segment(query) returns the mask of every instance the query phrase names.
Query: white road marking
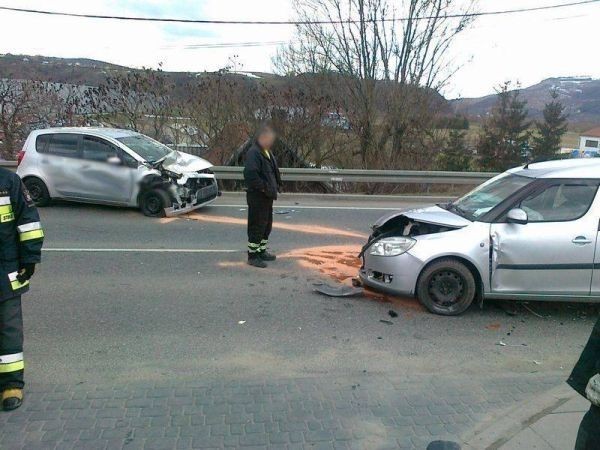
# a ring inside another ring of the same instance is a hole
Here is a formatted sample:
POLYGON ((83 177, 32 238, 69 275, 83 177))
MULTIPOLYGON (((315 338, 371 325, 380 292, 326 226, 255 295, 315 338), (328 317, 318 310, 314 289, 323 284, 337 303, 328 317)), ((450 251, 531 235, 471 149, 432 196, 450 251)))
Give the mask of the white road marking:
MULTIPOLYGON (((316 206, 294 205, 285 206, 281 205, 277 205, 273 207, 276 209, 293 209, 297 210, 302 209, 330 210, 363 210, 367 211, 372 210, 383 210, 398 211, 404 208, 402 207, 365 207, 343 206, 316 206)), ((247 208, 247 205, 243 204, 238 205, 224 204, 226 205, 218 204, 214 204, 209 206, 209 208, 223 207, 226 208, 247 208)), ((201 213, 201 210, 197 211, 201 213)))
POLYGON ((125 253, 129 252, 146 253, 236 253, 241 252, 244 250, 221 249, 188 249, 184 248, 180 249, 171 248, 167 249, 153 248, 43 248, 43 252, 81 252, 100 253, 104 252, 109 253, 125 253))

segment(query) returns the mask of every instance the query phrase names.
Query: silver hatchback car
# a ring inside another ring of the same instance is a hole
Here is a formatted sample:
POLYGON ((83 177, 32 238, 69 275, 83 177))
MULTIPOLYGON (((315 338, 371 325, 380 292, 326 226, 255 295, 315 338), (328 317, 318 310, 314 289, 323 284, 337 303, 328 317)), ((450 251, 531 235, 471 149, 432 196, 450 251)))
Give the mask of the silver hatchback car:
POLYGON ((398 212, 379 219, 373 227, 373 232, 361 253, 363 260, 360 277, 365 285, 395 294, 415 296, 432 312, 444 315, 457 315, 466 310, 475 299, 493 298, 498 299, 581 301, 600 301, 600 242, 598 238, 600 215, 600 197, 597 193, 600 182, 600 160, 580 159, 531 164, 510 170, 488 181, 454 202, 398 212))
POLYGON ((176 215, 194 210, 212 202, 219 194, 217 183, 209 162, 201 158, 174 150, 144 135, 133 131, 107 128, 58 128, 33 131, 26 140, 23 151, 19 155, 17 172, 23 180, 35 202, 41 206, 48 204, 52 198, 84 202, 134 207, 139 207, 145 215, 155 217, 176 215))

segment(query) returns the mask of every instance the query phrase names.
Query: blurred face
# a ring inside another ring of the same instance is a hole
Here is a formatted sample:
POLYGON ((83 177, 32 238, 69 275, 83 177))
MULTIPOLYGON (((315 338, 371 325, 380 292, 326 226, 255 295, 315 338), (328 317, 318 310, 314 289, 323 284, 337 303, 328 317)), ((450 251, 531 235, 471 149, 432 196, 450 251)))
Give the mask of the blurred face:
POLYGON ((259 136, 258 138, 258 142, 261 147, 265 149, 271 149, 276 139, 276 135, 273 129, 268 128, 264 130, 263 130, 259 136))

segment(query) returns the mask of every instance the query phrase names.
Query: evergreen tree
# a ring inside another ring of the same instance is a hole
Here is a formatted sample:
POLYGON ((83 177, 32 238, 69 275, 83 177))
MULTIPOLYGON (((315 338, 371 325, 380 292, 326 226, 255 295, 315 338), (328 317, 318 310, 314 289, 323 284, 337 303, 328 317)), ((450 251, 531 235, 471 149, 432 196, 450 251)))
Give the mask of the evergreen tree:
POLYGON ((465 171, 469 170, 472 156, 467 147, 465 140, 466 132, 452 128, 449 133, 447 147, 445 151, 438 154, 436 160, 436 165, 440 170, 455 171, 465 171))
POLYGON ((533 160, 546 160, 556 158, 561 146, 561 140, 568 128, 568 116, 565 112, 565 106, 560 102, 558 92, 554 89, 550 94, 551 100, 545 106, 543 113, 543 121, 536 121, 536 127, 537 133, 534 137, 534 145, 532 151, 532 156, 533 160))
POLYGON ((521 164, 525 158, 523 154, 528 147, 528 142, 530 135, 528 129, 530 124, 527 120, 528 111, 526 107, 527 102, 520 99, 520 93, 519 89, 511 90, 509 82, 502 84, 497 94, 497 101, 488 118, 484 123, 477 147, 482 169, 494 171, 503 171, 509 168, 521 164))

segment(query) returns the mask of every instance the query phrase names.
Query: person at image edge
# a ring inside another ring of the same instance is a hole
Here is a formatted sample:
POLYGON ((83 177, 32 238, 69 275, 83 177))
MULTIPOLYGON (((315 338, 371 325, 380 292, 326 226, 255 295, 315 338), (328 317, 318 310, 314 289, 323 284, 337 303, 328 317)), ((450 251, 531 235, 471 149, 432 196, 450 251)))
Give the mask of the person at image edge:
POLYGON ((13 410, 21 406, 23 399, 24 375, 23 340, 23 325, 21 305, 21 297, 29 288, 29 281, 34 273, 36 264, 40 262, 44 235, 37 210, 28 191, 16 174, 0 167, 0 388, 2 407, 5 411, 13 410))
POLYGON ((584 349, 567 382, 573 389, 591 402, 590 408, 582 420, 577 437, 575 448, 577 450, 596 450, 600 449, 600 318, 599 318, 584 349))

